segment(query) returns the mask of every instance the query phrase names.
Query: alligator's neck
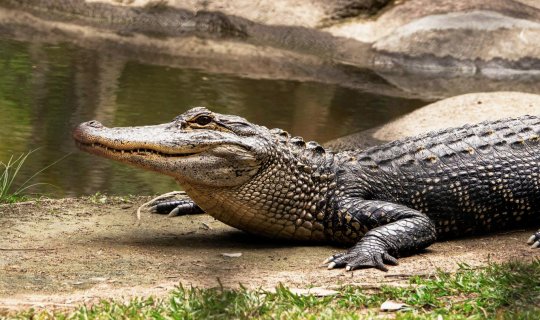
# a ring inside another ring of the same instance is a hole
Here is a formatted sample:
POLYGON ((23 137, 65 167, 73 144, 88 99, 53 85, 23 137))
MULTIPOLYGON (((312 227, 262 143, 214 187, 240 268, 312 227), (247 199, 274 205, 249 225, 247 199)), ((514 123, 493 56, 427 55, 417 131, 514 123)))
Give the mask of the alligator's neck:
POLYGON ((329 211, 329 201, 332 197, 335 177, 332 154, 302 148, 296 152, 291 151, 291 146, 287 143, 277 143, 274 157, 264 164, 257 175, 248 182, 235 188, 210 188, 186 183, 182 181, 178 181, 184 188, 189 196, 209 214, 227 224, 242 230, 275 238, 283 238, 301 240, 325 240, 323 223, 329 211))

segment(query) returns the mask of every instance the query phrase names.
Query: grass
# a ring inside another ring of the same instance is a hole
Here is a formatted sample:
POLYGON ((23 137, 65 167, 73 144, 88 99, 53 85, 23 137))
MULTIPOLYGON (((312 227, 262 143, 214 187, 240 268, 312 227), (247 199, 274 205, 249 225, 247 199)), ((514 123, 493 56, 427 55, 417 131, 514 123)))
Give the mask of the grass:
POLYGON ((24 194, 25 191, 38 185, 43 185, 47 183, 37 183, 29 184, 31 180, 47 169, 59 162, 69 155, 69 154, 37 171, 15 189, 14 185, 15 179, 19 174, 21 169, 30 155, 38 149, 19 155, 21 156, 15 157, 13 154, 6 163, 0 161, 0 203, 12 203, 27 200, 28 196, 24 194))
POLYGON ((455 274, 439 272, 432 278, 412 277, 408 286, 403 287, 385 286, 375 292, 352 286, 342 287, 335 296, 318 297, 311 295, 296 295, 284 286, 277 287, 275 291, 253 290, 242 288, 235 290, 220 288, 204 289, 179 287, 166 299, 138 298, 126 303, 105 300, 91 306, 83 306, 74 311, 39 311, 29 310, 12 316, 18 319, 215 319, 360 319, 377 317, 382 318, 391 317, 397 319, 540 319, 540 259, 532 262, 513 262, 476 269, 463 264, 455 274), (387 299, 408 304, 406 309, 395 312, 379 312, 380 305, 387 299))

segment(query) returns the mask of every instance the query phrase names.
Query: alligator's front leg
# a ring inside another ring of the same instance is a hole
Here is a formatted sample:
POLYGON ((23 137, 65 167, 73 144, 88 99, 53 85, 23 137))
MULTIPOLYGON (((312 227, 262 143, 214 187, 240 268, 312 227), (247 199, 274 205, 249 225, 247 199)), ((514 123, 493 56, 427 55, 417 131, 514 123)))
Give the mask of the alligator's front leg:
POLYGON ((397 265, 397 257, 416 252, 431 245, 436 239, 436 230, 434 225, 428 217, 419 211, 404 206, 383 201, 367 200, 356 200, 343 201, 339 210, 338 219, 333 222, 335 230, 344 230, 338 234, 342 237, 346 233, 360 233, 364 230, 368 230, 355 246, 346 252, 334 255, 325 261, 329 268, 344 267, 348 270, 371 267, 386 271, 385 263, 397 265))
POLYGON ((177 216, 198 214, 206 213, 197 204, 190 199, 182 199, 180 200, 169 200, 158 202, 154 205, 149 208, 150 212, 161 214, 166 214, 169 216, 177 216))
POLYGON ((180 216, 187 215, 200 214, 205 213, 203 209, 198 206, 194 201, 189 198, 185 192, 181 191, 174 191, 157 197, 151 200, 142 206, 149 206, 148 210, 153 213, 163 214, 167 214, 169 216, 180 216), (171 199, 171 198, 180 196, 180 199, 171 199))

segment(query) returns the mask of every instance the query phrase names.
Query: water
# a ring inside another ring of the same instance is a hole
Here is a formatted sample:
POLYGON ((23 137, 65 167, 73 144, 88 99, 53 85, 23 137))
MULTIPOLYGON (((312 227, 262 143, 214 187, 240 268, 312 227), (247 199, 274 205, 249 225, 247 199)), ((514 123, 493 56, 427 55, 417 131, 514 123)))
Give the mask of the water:
POLYGON ((113 194, 150 194, 167 192, 178 188, 170 178, 80 152, 75 147, 71 137, 71 130, 76 124, 96 118, 107 126, 127 126, 153 124, 166 122, 193 106, 206 106, 217 112, 240 115, 255 123, 284 129, 296 135, 321 142, 382 124, 425 104, 422 100, 389 97, 332 85, 310 82, 247 79, 223 74, 207 73, 194 69, 183 69, 145 64, 119 59, 114 55, 77 47, 69 44, 46 44, 0 39, 0 161, 6 161, 11 156, 37 149, 29 158, 16 182, 20 183, 37 171, 65 155, 69 156, 40 175, 32 182, 49 184, 33 188, 32 192, 58 196, 88 195, 98 192, 113 194))

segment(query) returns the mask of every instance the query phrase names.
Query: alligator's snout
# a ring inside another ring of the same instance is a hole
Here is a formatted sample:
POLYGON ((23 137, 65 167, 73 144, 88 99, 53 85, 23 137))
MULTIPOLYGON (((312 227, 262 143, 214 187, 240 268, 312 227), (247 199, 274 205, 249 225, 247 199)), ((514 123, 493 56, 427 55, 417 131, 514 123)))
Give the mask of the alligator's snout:
POLYGON ((75 140, 79 142, 83 142, 87 139, 89 129, 97 129, 104 128, 104 127, 100 122, 95 120, 90 120, 92 121, 85 122, 80 124, 73 130, 72 135, 75 140))

